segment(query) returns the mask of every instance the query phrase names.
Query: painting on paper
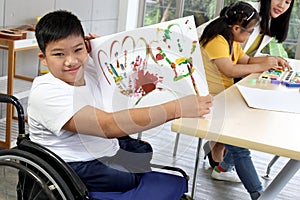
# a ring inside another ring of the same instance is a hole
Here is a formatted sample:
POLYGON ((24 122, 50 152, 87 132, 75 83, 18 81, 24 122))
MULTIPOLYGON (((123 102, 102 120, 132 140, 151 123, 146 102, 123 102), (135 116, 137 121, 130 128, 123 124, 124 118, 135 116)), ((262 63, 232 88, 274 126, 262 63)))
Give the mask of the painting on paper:
POLYGON ((97 38, 91 41, 92 52, 90 52, 98 70, 101 81, 102 92, 104 96, 105 104, 114 109, 121 109, 126 107, 143 106, 164 103, 162 102, 190 94, 208 95, 208 90, 195 25, 194 18, 190 16, 137 29, 97 38))

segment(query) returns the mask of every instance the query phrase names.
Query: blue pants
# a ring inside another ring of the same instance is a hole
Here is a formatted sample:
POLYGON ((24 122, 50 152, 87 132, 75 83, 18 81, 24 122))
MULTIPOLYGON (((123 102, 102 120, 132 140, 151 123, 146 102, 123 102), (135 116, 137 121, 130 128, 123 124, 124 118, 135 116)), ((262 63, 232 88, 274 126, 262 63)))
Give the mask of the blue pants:
POLYGON ((187 192, 187 180, 183 177, 167 173, 159 172, 152 171, 152 172, 143 173, 140 184, 135 188, 125 192, 89 192, 89 196, 94 199, 105 200, 179 200, 183 195, 183 194, 187 192))
POLYGON ((250 155, 250 151, 247 149, 230 145, 225 145, 227 151, 223 159, 223 161, 221 161, 219 165, 224 169, 229 172, 235 166, 237 173, 243 184, 253 199, 256 199, 257 195, 259 196, 259 193, 263 191, 262 185, 260 181, 250 155))
POLYGON ((151 171, 150 162, 152 158, 153 151, 151 145, 148 143, 127 136, 125 137, 119 138, 120 149, 115 156, 111 157, 107 157, 101 158, 95 160, 84 162, 73 162, 69 163, 69 164, 82 180, 90 192, 120 192, 127 191, 131 189, 136 187, 139 183, 141 178, 142 173, 146 172, 151 171))

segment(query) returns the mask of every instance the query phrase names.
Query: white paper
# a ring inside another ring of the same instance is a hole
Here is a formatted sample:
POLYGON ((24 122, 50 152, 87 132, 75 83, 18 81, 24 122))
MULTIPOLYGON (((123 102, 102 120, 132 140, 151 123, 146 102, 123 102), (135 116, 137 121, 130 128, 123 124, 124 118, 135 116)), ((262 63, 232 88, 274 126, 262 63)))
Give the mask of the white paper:
POLYGON ((195 94, 195 89, 193 85, 192 78, 194 78, 199 94, 204 96, 208 94, 208 90, 195 24, 193 16, 190 16, 174 20, 111 35, 101 37, 91 40, 91 44, 92 50, 91 54, 98 70, 101 83, 101 88, 102 92, 105 96, 104 103, 108 110, 118 110, 130 107, 162 103, 169 99, 181 97, 182 95, 195 94), (150 93, 145 92, 145 86, 149 82, 152 89, 150 93), (192 77, 190 74, 188 66, 192 67, 192 77), (170 63, 176 64, 174 69, 170 63), (154 91, 156 95, 149 95, 154 91))
POLYGON ((247 103, 249 107, 253 107, 253 108, 277 111, 296 113, 300 113, 300 93, 298 89, 288 90, 274 90, 262 89, 251 87, 244 86, 237 84, 237 87, 247 103))

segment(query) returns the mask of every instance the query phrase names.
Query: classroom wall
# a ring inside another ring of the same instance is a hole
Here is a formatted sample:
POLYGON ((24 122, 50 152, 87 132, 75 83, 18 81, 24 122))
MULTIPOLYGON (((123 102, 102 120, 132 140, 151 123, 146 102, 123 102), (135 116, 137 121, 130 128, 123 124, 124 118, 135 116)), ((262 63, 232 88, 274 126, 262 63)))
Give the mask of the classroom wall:
MULTIPOLYGON (((118 31, 118 20, 119 16, 118 13, 120 0, 44 0, 0 0, 0 26, 3 27, 20 26, 26 24, 36 24, 36 18, 45 14, 50 11, 61 9, 69 10, 78 16, 82 22, 86 34, 92 32, 101 35, 105 35, 114 33, 118 31)), ((16 64, 17 74, 27 75, 33 77, 37 75, 37 69, 38 63, 37 54, 38 50, 28 50, 30 51, 18 52, 17 55, 17 60, 16 64)), ((0 75, 2 76, 7 74, 7 50, 0 50, 0 75)))

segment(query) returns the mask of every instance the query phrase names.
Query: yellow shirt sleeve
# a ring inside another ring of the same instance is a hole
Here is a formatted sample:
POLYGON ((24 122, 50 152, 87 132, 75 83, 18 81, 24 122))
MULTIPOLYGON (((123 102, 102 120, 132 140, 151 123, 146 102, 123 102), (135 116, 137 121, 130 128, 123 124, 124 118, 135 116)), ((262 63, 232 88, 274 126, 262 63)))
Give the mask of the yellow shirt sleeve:
POLYGON ((228 42, 226 40, 223 36, 219 35, 217 36, 209 42, 208 42, 206 46, 204 47, 210 59, 211 60, 212 60, 220 58, 228 58, 233 62, 231 63, 236 64, 238 60, 242 58, 245 54, 239 42, 233 42, 233 51, 232 55, 230 55, 229 46, 228 42))
POLYGON ((228 42, 226 40, 223 36, 219 35, 213 39, 209 42, 207 44, 205 47, 201 47, 202 58, 205 70, 205 72, 209 89, 210 94, 215 95, 234 84, 233 78, 229 78, 225 76, 225 75, 221 73, 216 65, 212 60, 218 59, 221 58, 228 58, 233 62, 231 63, 236 64, 238 60, 244 56, 245 54, 239 42, 233 42, 233 50, 231 55, 230 56, 229 46, 228 42))
POLYGON ((225 38, 223 36, 219 35, 217 36, 206 44, 206 46, 204 47, 210 59, 213 60, 219 58, 229 58, 230 56, 229 45, 225 38))

